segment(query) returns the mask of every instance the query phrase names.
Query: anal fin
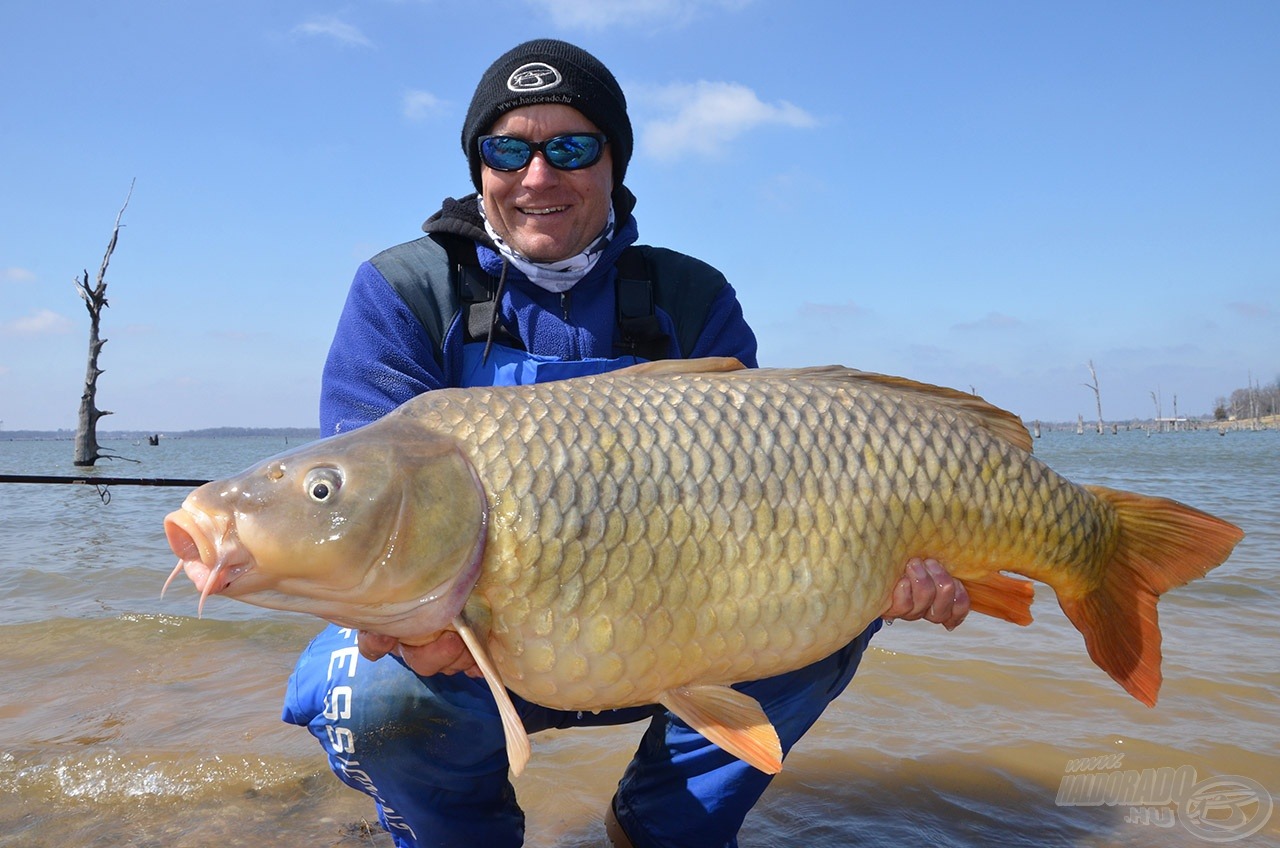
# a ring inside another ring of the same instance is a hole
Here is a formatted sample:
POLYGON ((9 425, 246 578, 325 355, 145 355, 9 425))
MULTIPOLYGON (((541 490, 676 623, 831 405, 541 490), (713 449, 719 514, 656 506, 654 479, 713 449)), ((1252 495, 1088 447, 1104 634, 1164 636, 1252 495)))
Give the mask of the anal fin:
POLYGON ((727 686, 715 685, 702 685, 666 690, 659 699, 661 704, 713 743, 756 768, 768 774, 777 774, 782 769, 782 751, 777 732, 756 700, 727 686))
POLYGON ((1033 622, 1030 607, 1034 597, 1034 585, 1029 581, 1008 576, 999 572, 993 572, 980 578, 964 577, 963 584, 969 594, 971 610, 1024 626, 1033 622))

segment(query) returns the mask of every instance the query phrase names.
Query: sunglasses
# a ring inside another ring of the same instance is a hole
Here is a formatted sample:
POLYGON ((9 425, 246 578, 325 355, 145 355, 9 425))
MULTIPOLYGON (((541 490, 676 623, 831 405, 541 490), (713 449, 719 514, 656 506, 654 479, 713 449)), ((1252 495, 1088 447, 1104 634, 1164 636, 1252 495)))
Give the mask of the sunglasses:
POLYGON ((513 136, 495 135, 480 136, 478 144, 481 158, 488 167, 500 171, 517 171, 527 167, 535 152, 542 152, 548 164, 559 170, 571 171, 583 169, 593 165, 600 159, 607 139, 605 135, 597 133, 575 133, 556 136, 539 142, 533 142, 513 136))

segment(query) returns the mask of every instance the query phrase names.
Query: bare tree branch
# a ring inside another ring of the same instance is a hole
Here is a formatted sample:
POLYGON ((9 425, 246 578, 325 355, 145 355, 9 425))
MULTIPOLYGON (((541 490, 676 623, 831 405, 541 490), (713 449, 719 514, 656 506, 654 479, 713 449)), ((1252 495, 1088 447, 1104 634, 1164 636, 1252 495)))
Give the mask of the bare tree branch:
POLYGON ((108 305, 106 276, 110 260, 117 244, 122 218, 131 198, 136 178, 131 183, 128 194, 117 215, 111 236, 98 273, 95 285, 91 288, 89 274, 85 268, 82 278, 75 278, 76 288, 90 316, 90 331, 85 380, 80 403, 74 462, 75 466, 92 466, 99 458, 121 458, 102 451, 97 441, 96 427, 99 418, 113 413, 96 408, 97 379, 105 372, 98 365, 99 355, 107 340, 100 336, 101 313, 108 305))
POLYGON ((1097 427, 1097 431, 1100 435, 1104 432, 1104 428, 1099 385, 1096 371, 1092 360, 1089 360, 1088 366, 1093 382, 1083 384, 1094 392, 1097 405, 1097 412, 1098 416, 1097 427))

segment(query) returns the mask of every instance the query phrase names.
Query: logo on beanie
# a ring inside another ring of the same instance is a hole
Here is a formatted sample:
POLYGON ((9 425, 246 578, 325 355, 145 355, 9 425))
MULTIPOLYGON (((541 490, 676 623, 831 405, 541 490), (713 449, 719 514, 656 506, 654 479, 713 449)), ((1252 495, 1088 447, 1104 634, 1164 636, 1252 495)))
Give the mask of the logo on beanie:
POLYGON ((562 77, 559 71, 553 67, 543 62, 533 62, 522 65, 511 74, 507 82, 508 89, 517 93, 525 93, 541 91, 557 87, 562 81, 562 77))

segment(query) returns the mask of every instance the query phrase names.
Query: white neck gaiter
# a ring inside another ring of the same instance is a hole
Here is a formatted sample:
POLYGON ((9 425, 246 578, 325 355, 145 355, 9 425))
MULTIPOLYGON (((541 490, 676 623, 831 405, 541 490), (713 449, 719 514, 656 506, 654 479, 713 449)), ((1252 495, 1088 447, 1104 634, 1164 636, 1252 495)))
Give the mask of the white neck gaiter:
POLYGON ((504 241, 492 227, 486 216, 482 197, 477 197, 477 202, 486 232, 496 247, 498 253, 508 261, 532 282, 542 288, 553 293, 561 293, 569 290, 591 271, 614 235, 615 214, 611 203, 605 226, 593 241, 580 253, 562 260, 546 263, 533 261, 517 252, 504 241))

